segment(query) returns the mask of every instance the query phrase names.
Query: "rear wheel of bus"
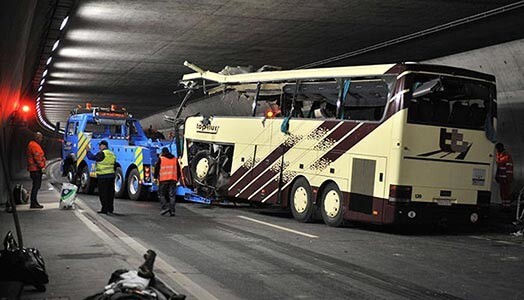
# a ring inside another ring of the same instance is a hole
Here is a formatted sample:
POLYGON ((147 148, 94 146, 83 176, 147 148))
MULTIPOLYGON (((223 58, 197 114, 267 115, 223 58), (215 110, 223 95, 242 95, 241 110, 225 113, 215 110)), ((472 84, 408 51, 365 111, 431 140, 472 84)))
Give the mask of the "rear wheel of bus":
POLYGON ((337 227, 343 224, 343 198, 339 188, 334 182, 329 182, 323 189, 321 195, 321 213, 323 221, 329 226, 337 227))
POLYGON ((312 196, 312 191, 311 187, 306 179, 300 176, 294 183, 291 189, 290 193, 290 208, 294 218, 300 222, 311 222, 313 218, 314 206, 312 196))

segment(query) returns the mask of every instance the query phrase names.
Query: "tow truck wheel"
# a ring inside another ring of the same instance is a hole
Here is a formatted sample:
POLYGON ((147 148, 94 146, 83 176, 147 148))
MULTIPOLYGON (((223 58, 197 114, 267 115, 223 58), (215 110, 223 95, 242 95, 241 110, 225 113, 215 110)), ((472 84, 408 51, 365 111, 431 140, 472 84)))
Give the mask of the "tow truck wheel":
POLYGON ((322 218, 327 226, 337 227, 343 224, 343 201, 342 194, 338 187, 335 183, 329 182, 325 187, 322 192, 321 197, 321 210, 322 218))
POLYGON ((145 199, 146 194, 147 192, 145 187, 141 184, 140 175, 137 169, 133 169, 129 174, 127 180, 127 192, 129 196, 130 199, 133 200, 145 199))
POLYGON ((121 167, 117 167, 115 171, 115 197, 118 198, 125 198, 126 196, 127 188, 126 190, 125 180, 121 167))
POLYGON ((69 164, 66 170, 66 176, 67 182, 74 184, 77 184, 77 178, 75 172, 74 166, 69 164))
POLYGON ((313 217, 314 206, 312 196, 312 191, 311 187, 305 178, 301 177, 294 182, 291 190, 290 199, 290 208, 293 215, 296 220, 303 223, 312 221, 313 217))
POLYGON ((92 194, 94 191, 95 186, 94 181, 90 176, 88 166, 84 165, 81 170, 80 174, 80 179, 79 190, 81 193, 92 194))

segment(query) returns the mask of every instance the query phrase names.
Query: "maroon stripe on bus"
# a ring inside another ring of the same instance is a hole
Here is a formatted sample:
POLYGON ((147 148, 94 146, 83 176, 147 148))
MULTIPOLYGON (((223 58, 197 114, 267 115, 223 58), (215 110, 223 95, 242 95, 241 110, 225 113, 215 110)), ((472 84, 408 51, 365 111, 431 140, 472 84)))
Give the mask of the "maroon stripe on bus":
POLYGON ((340 126, 332 132, 325 138, 327 139, 331 139, 337 141, 344 136, 347 132, 351 130, 358 125, 358 123, 348 122, 342 122, 342 125, 340 126))
POLYGON ((370 133, 376 128, 378 127, 378 124, 372 124, 364 123, 364 124, 347 137, 328 152, 321 157, 320 160, 326 159, 332 162, 339 158, 341 156, 370 133))
MULTIPOLYGON (((254 167, 249 169, 242 167, 233 174, 230 180, 231 185, 229 189, 233 190, 233 187, 238 186, 236 190, 243 188, 251 182, 252 178, 249 173, 257 175, 266 171, 274 162, 291 149, 291 147, 284 146, 284 143, 282 143, 277 147, 268 155, 262 159, 258 165, 254 167), (246 174, 248 175, 241 179, 240 178, 246 174)), ((320 129, 330 130, 336 126, 340 122, 334 121, 327 121, 322 123, 316 128, 312 131, 320 129)))
MULTIPOLYGON (((260 202, 266 197, 270 194, 278 190, 279 181, 277 180, 273 180, 266 186, 261 190, 256 193, 250 200, 253 201, 260 202)), ((277 194, 276 192, 274 196, 278 195, 277 194)))
MULTIPOLYGON (((240 193, 239 198, 244 198, 246 199, 257 190, 271 180, 272 180, 275 175, 276 175, 280 173, 272 170, 269 170, 266 172, 254 182, 245 190, 240 193)), ((237 190, 242 188, 239 187, 237 190)))
MULTIPOLYGON (((233 178, 229 181, 233 184, 229 187, 233 191, 233 187, 237 186, 237 190, 243 188, 251 182, 252 178, 251 174, 259 174, 267 171, 269 166, 272 164, 291 148, 287 147, 281 147, 284 145, 282 144, 275 149, 267 156, 261 160, 259 164, 254 167, 249 169, 240 176, 238 178, 245 174, 248 174, 244 178, 235 180, 233 178)), ((232 176, 236 178, 237 176, 232 176)), ((236 175, 236 171, 234 175, 236 175)))

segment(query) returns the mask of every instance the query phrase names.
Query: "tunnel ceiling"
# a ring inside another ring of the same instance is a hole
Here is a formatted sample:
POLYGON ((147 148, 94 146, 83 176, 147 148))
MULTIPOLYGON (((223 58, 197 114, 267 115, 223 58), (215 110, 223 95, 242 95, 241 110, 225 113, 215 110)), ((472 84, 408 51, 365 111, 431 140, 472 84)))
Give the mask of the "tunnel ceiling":
MULTIPOLYGON (((139 119, 179 103, 181 95, 174 95, 182 75, 192 71, 181 65, 185 59, 205 69, 219 71, 225 66, 252 65, 255 69, 266 64, 292 68, 350 52, 346 59, 328 65, 351 65, 424 60, 522 38, 524 34, 524 9, 511 6, 514 1, 490 0, 452 1, 448 0, 408 1, 333 0, 329 1, 307 0, 286 1, 264 0, 229 1, 223 0, 91 1, 80 1, 71 9, 69 22, 61 32, 61 41, 54 51, 47 49, 37 61, 36 72, 31 88, 37 93, 44 70, 48 71, 39 94, 43 113, 50 122, 65 121, 69 112, 75 105, 90 102, 95 106, 123 105, 139 119), (401 42, 356 55, 358 50, 400 38, 406 39, 401 42), (432 28, 426 35, 415 35, 410 40, 408 35, 432 28), (451 22, 478 15, 470 21, 451 22), (50 55, 54 57, 47 67, 44 62, 50 55)), ((48 16, 35 15, 34 31, 41 30, 48 16)), ((44 39, 44 34, 37 38, 44 39)))

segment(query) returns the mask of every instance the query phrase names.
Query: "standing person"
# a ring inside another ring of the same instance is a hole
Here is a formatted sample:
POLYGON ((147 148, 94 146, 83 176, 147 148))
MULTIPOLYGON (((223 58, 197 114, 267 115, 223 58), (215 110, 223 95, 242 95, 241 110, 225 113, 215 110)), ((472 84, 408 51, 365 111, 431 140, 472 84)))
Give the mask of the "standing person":
POLYGON ((176 188, 178 179, 181 177, 181 173, 178 160, 173 154, 169 152, 168 148, 163 147, 159 159, 155 165, 154 178, 160 182, 159 187, 159 196, 161 204, 161 215, 170 214, 170 216, 175 216, 176 194, 176 188))
POLYGON ((27 156, 27 169, 30 173, 30 177, 32 180, 32 186, 30 200, 30 208, 43 208, 44 206, 39 203, 37 199, 37 193, 41 186, 43 172, 45 172, 46 160, 44 152, 40 144, 43 142, 43 136, 41 132, 36 132, 33 139, 28 144, 26 152, 27 156))
POLYGON ((108 149, 108 145, 107 141, 103 140, 99 144, 99 151, 95 156, 90 150, 90 145, 87 146, 87 157, 91 160, 96 160, 96 165, 95 170, 97 177, 98 189, 101 205, 101 210, 97 213, 108 214, 114 214, 114 197, 115 191, 114 187, 115 175, 115 166, 116 158, 114 153, 108 149))
POLYGON ((513 163, 511 155, 506 151, 504 145, 501 143, 497 143, 495 147, 497 152, 496 157, 496 161, 497 167, 495 179, 497 183, 499 183, 501 202, 502 200, 502 206, 504 210, 509 209, 511 201, 511 184, 513 180, 513 163))

